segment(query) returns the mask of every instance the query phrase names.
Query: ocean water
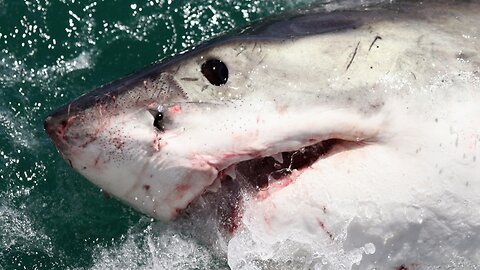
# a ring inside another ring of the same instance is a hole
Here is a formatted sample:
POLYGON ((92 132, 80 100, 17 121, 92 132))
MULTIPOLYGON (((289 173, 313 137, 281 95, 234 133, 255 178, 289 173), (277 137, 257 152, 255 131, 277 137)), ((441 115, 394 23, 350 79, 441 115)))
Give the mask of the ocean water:
MULTIPOLYGON (((0 269, 228 269, 225 254, 191 235, 201 233, 192 229, 197 219, 186 219, 171 223, 162 223, 140 214, 116 200, 107 196, 71 169, 61 158, 43 131, 43 120, 51 111, 84 93, 107 82, 126 75, 144 66, 180 52, 194 45, 235 28, 239 28, 273 14, 298 9, 313 2, 309 0, 248 0, 194 0, 188 1, 154 0, 0 0, 0 269)), ((361 2, 355 1, 328 4, 331 8, 361 2)), ((215 243, 221 247, 227 243, 215 243)))

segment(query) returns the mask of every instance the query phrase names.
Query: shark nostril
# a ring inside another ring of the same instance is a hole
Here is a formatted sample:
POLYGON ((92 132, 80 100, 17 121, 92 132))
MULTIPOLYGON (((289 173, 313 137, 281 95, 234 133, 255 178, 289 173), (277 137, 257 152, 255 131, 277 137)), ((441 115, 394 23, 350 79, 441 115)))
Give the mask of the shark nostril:
POLYGON ((61 128, 65 128, 67 125, 68 121, 66 120, 62 120, 64 121, 60 122, 60 126, 61 128))
POLYGON ((164 115, 163 108, 161 105, 155 110, 149 110, 149 111, 152 115, 154 117, 153 122, 153 126, 159 130, 159 131, 163 131, 164 130, 163 123, 164 115))
POLYGON ((49 116, 45 119, 44 123, 44 127, 45 131, 48 135, 50 137, 55 140, 62 139, 64 139, 65 135, 65 129, 68 123, 67 119, 66 121, 65 119, 59 122, 59 119, 55 117, 49 116))
POLYGON ((55 135, 58 137, 56 138, 64 139, 65 133, 65 128, 67 125, 67 120, 63 120, 56 126, 51 128, 55 130, 55 135))
POLYGON ((158 130, 162 131, 163 129, 162 122, 163 118, 163 114, 164 113, 160 112, 155 116, 153 124, 158 130))

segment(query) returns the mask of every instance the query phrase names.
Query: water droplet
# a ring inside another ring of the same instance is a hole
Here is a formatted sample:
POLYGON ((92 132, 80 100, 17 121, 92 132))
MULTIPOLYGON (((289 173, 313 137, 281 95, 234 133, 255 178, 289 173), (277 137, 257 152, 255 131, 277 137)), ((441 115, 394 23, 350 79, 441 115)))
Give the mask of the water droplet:
POLYGON ((364 245, 364 250, 365 254, 374 254, 376 250, 375 245, 372 243, 368 243, 364 245))

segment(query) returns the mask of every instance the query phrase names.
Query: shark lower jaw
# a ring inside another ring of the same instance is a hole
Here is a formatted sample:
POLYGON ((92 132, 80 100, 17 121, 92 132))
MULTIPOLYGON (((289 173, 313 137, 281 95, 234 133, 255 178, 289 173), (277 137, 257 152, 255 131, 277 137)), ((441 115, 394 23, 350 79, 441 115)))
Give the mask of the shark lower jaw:
MULTIPOLYGON (((334 155, 344 152, 354 150, 372 143, 370 140, 356 141, 351 141, 335 138, 331 138, 291 151, 279 152, 275 154, 267 156, 262 156, 234 163, 223 170, 219 171, 218 176, 212 185, 208 186, 201 197, 195 201, 203 201, 206 199, 215 202, 217 209, 219 223, 228 233, 233 234, 240 225, 243 211, 243 202, 245 199, 264 200, 274 193, 296 181, 299 176, 308 170, 314 170, 315 164, 334 155)), ((197 207, 194 202, 186 210, 187 214, 197 207)), ((252 155, 258 155, 258 153, 252 153, 252 155)))

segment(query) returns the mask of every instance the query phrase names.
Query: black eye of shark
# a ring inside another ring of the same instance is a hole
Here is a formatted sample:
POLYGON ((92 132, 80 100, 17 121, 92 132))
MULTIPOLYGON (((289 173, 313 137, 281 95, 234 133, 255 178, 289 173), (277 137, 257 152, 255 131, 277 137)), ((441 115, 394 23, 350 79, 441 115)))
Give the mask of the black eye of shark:
POLYGON ((211 84, 216 86, 220 86, 226 83, 228 79, 229 73, 228 69, 224 62, 220 60, 216 59, 209 59, 203 63, 201 67, 201 71, 202 73, 205 77, 211 84))

